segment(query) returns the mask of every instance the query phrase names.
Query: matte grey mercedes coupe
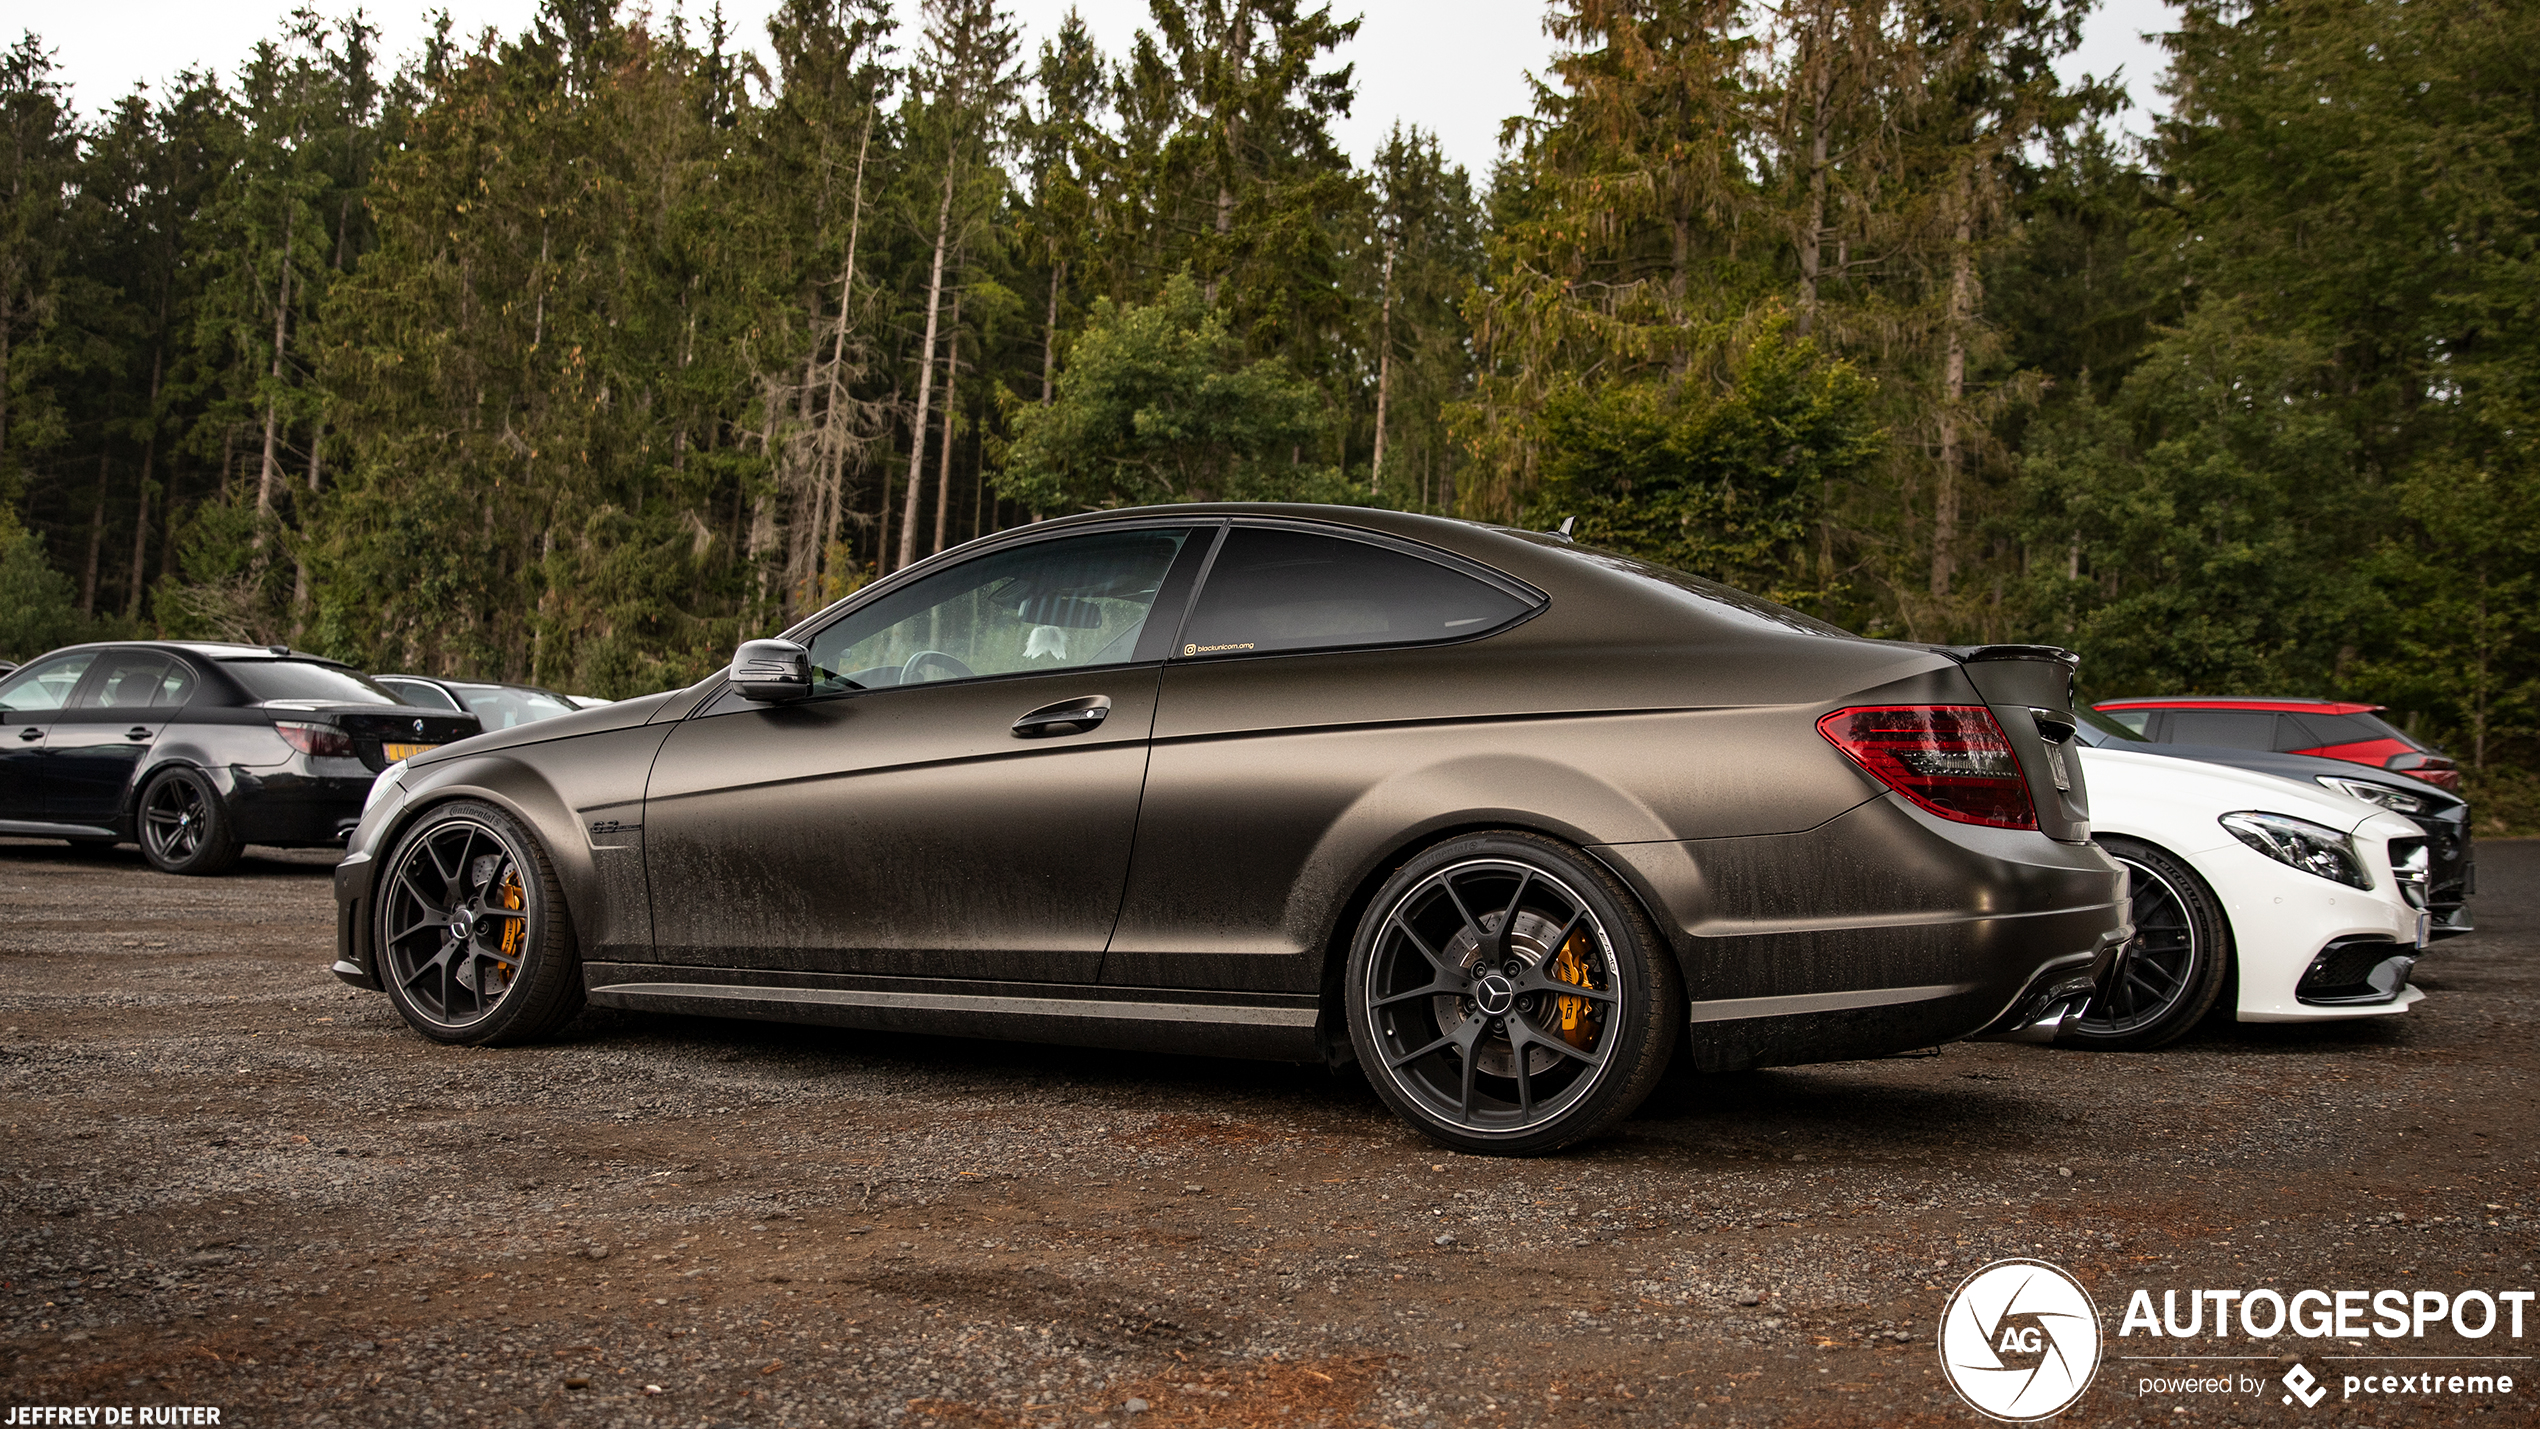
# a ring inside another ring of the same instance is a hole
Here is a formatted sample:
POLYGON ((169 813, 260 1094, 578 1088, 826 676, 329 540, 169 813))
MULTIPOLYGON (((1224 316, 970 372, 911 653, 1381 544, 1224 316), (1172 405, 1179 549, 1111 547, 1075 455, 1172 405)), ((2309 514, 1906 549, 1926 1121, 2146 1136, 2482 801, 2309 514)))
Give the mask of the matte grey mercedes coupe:
POLYGON ((985 537, 860 590, 695 686, 464 740, 386 771, 338 870, 339 977, 387 993, 417 1031, 444 1042, 504 1045, 551 1034, 584 1005, 1359 1065, 1388 1104, 1430 1138, 1477 1152, 1545 1152, 1599 1132, 1635 1109, 1679 1050, 1707 1070, 1879 1056, 1975 1035, 2045 1037, 2079 1010, 2126 932, 2126 877, 2090 840, 2066 652, 2037 646, 1938 648, 1864 639, 1727 587, 1535 533, 1409 514, 1335 507, 1200 505, 1088 514, 985 537))

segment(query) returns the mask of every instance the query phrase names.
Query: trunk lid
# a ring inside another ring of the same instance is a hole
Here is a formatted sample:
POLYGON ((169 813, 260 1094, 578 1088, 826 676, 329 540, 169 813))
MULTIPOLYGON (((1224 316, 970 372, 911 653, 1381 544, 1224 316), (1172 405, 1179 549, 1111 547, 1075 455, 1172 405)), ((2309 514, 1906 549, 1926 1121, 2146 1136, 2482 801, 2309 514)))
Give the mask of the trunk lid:
POLYGON ((413 753, 480 734, 481 722, 473 715, 421 708, 364 704, 335 704, 322 701, 266 700, 261 708, 279 720, 298 720, 336 725, 353 739, 356 756, 374 773, 413 753))
POLYGON ((2074 679, 2080 656, 2063 648, 2039 645, 1930 646, 1958 662, 2008 738, 2024 772, 2042 831, 2060 841, 2079 843, 2091 840, 2087 791, 2075 740, 2074 679))

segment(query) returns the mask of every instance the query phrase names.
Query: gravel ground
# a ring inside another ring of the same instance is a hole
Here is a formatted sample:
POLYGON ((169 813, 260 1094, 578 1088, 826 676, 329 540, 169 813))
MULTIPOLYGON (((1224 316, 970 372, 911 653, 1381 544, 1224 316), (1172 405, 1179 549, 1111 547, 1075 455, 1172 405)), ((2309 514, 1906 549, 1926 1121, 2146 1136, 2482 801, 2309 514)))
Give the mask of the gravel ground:
MULTIPOLYGON (((1935 1056, 1670 1081, 1621 1135, 1553 1160, 1507 1161, 1447 1154, 1403 1131, 1359 1081, 1288 1067, 592 1012, 555 1045, 508 1051, 447 1050, 406 1031, 385 1000, 334 981, 327 856, 256 851, 234 877, 192 881, 30 840, 0 840, 0 1367, 7 1405, 214 1406, 223 1425, 600 1424, 1111 1426, 1980 1423, 1938 1376, 1933 1337, 1948 1289, 1973 1267, 2014 1254, 2052 1260, 2086 1282, 2110 1333, 2135 1287, 2531 1287, 2540 1250, 2540 1111, 2534 1089, 2540 843, 2486 846, 2480 933, 2442 945, 2418 970, 2429 997, 2406 1017, 2326 1028, 2217 1026, 2157 1056, 2106 1056, 2004 1045, 1954 1046, 1935 1056)), ((2071 1422, 2540 1423, 2533 1391, 2396 1401, 2338 1394, 2337 1342, 2274 1340, 2332 1383, 2316 1410, 2281 1404, 2282 1358, 2159 1363, 2163 1374, 2262 1372, 2265 1393, 2140 1395, 2142 1337, 2107 1340, 2109 1359, 2071 1422)), ((2343 1353, 2520 1354, 2540 1338, 2539 1305, 2523 1339, 2376 1341, 2343 1353)))

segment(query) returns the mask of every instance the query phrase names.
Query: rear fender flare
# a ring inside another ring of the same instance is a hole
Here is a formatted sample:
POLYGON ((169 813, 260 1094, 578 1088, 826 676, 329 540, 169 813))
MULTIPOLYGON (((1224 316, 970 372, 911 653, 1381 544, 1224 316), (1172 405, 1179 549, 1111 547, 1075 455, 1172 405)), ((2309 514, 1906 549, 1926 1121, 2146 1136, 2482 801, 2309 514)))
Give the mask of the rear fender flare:
POLYGON ((1310 945, 1323 948, 1316 1036, 1327 1062, 1338 1067, 1353 1059, 1345 1027, 1343 975, 1358 924, 1379 888, 1395 871, 1430 848, 1468 834, 1505 831, 1536 834, 1569 845, 1614 874, 1661 933, 1662 954, 1676 956, 1663 903, 1637 870, 1600 852, 1600 843, 1667 841, 1671 836, 1655 812, 1621 789, 1555 761, 1478 755, 1407 770, 1370 789, 1337 818, 1302 870, 1289 899, 1291 925, 1315 929, 1310 945), (1472 793, 1526 789, 1537 801, 1528 809, 1470 802, 1472 793), (1425 804, 1432 812, 1404 823, 1404 816, 1425 804))

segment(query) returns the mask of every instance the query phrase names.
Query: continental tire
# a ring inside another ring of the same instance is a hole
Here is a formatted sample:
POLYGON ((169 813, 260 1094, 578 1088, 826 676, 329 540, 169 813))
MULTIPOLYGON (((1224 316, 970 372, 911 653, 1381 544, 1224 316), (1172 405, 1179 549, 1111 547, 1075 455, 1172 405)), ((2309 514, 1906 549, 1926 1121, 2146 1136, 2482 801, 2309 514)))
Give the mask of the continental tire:
POLYGON ((559 884, 540 844, 516 819, 493 805, 468 800, 431 809, 400 837, 384 868, 373 916, 381 983, 410 1026, 435 1041, 465 1045, 510 1045, 542 1039, 564 1026, 583 1006, 583 986, 575 942, 559 884))
POLYGON ((1460 837, 1414 857, 1379 889, 1356 933, 1346 974, 1347 1013, 1354 1049, 1373 1086, 1394 1111, 1434 1141, 1468 1152, 1514 1155, 1546 1153, 1599 1134, 1635 1110, 1663 1076, 1685 1008, 1673 960, 1631 895, 1613 875, 1581 852, 1537 835, 1509 832, 1460 837))

